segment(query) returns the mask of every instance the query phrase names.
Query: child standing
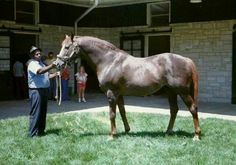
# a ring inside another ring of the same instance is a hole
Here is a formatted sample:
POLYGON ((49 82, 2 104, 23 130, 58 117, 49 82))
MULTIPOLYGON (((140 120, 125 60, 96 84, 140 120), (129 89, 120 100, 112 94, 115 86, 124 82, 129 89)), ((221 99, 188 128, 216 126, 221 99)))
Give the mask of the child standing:
POLYGON ((84 67, 82 66, 80 66, 79 69, 79 71, 75 74, 77 82, 77 90, 78 98, 78 102, 82 102, 80 101, 86 102, 85 97, 85 93, 87 78, 88 75, 87 74, 85 71, 84 67))

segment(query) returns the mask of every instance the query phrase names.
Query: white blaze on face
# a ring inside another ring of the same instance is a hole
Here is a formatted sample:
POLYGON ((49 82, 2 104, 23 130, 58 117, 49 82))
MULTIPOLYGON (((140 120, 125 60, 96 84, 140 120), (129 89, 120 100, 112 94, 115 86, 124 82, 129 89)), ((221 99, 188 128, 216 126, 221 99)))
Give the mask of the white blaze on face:
POLYGON ((58 56, 58 57, 62 57, 66 55, 67 50, 66 49, 66 45, 68 45, 70 43, 71 39, 68 35, 66 35, 64 41, 62 43, 62 47, 58 56))

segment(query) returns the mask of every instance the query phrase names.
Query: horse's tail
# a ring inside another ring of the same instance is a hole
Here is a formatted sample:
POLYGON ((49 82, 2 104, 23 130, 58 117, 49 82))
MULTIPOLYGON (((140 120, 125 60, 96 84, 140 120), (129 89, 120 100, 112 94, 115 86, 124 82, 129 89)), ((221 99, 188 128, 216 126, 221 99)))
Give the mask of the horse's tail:
POLYGON ((198 74, 197 69, 194 63, 192 63, 192 81, 190 89, 191 92, 190 93, 193 99, 196 106, 198 106, 198 84, 199 78, 198 74))

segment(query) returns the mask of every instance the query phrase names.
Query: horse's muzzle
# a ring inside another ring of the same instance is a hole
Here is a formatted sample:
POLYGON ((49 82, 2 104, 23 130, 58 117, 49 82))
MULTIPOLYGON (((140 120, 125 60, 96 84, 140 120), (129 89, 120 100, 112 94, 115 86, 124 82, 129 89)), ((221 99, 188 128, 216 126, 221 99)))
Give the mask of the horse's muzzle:
POLYGON ((52 63, 59 69, 60 69, 64 66, 62 65, 65 65, 65 61, 63 59, 59 58, 58 58, 52 63))

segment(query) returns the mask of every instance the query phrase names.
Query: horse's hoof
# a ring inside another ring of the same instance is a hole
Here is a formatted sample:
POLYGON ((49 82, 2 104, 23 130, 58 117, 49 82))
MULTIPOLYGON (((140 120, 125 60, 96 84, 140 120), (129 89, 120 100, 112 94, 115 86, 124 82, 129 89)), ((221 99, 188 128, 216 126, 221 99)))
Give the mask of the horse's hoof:
POLYGON ((174 131, 172 130, 168 130, 164 133, 167 135, 173 135, 174 133, 174 131))
POLYGON ((111 141, 114 140, 114 136, 109 136, 107 140, 107 141, 111 141))
POLYGON ((109 135, 109 137, 114 138, 115 138, 116 134, 117 136, 116 131, 112 132, 110 132, 109 135))
POLYGON ((193 137, 193 141, 199 141, 200 139, 198 135, 196 135, 193 137))
POLYGON ((110 135, 107 140, 108 141, 114 140, 116 138, 116 134, 110 134, 110 135))
POLYGON ((125 128, 125 132, 126 134, 129 133, 130 129, 131 128, 127 128, 126 130, 125 128))

